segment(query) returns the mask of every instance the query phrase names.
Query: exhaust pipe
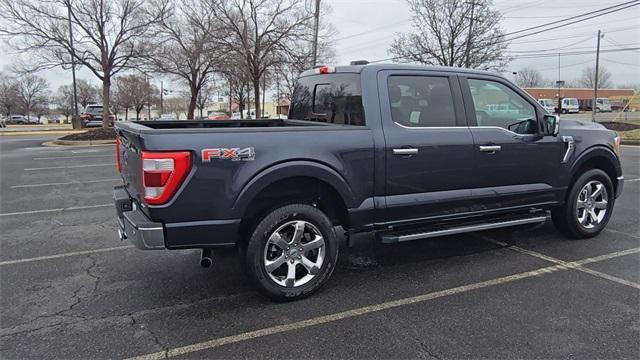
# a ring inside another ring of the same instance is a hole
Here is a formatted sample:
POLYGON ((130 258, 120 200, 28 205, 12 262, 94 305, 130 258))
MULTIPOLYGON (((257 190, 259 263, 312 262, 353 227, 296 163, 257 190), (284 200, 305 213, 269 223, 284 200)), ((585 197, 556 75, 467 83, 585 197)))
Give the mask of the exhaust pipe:
POLYGON ((207 248, 203 248, 202 251, 200 263, 200 266, 204 268, 209 268, 212 264, 213 263, 212 259, 213 253, 212 255, 212 250, 207 248))

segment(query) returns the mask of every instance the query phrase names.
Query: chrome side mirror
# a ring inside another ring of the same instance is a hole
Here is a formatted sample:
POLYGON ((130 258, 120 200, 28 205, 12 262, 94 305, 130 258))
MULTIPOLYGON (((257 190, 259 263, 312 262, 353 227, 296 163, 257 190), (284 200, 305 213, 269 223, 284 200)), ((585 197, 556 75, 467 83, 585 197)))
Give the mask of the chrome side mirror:
POLYGON ((544 114, 541 126, 541 135, 546 136, 557 136, 559 133, 560 126, 559 124, 560 118, 558 115, 544 114))

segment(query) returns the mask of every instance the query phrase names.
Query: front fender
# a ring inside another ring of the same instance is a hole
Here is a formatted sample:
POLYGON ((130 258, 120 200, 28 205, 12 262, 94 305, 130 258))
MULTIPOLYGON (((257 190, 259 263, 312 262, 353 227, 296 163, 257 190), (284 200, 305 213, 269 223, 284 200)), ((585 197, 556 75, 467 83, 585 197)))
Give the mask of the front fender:
POLYGON ((616 154, 609 148, 603 145, 595 145, 581 152, 571 166, 570 174, 572 178, 580 168, 588 161, 595 158, 603 158, 612 164, 616 172, 616 176, 621 176, 621 167, 620 162, 616 154))
POLYGON ((312 161, 299 160, 280 163, 269 167, 260 172, 244 185, 237 198, 233 206, 233 213, 240 217, 244 214, 251 201, 263 190, 268 186, 278 181, 295 177, 308 177, 317 179, 322 181, 333 187, 340 195, 346 206, 349 208, 357 206, 357 202, 349 185, 345 179, 335 170, 324 164, 312 161))

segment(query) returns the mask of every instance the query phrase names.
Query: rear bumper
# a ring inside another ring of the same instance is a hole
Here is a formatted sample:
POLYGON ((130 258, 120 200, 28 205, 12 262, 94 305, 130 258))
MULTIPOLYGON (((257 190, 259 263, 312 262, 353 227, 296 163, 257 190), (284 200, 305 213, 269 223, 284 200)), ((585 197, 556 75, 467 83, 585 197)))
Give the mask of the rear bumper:
POLYGON ((162 223, 154 222, 149 219, 136 205, 129 196, 124 187, 116 187, 113 192, 115 204, 118 216, 118 222, 119 226, 118 233, 121 240, 129 239, 138 249, 147 250, 165 249, 165 244, 164 227, 162 223))
POLYGON ((240 221, 239 219, 165 223, 152 221, 146 214, 139 209, 123 186, 114 187, 113 195, 118 217, 119 228, 118 232, 121 240, 129 240, 138 248, 144 250, 198 248, 234 247, 237 241, 240 221))
POLYGON ((622 194, 624 185, 624 176, 619 176, 616 180, 617 183, 615 185, 615 197, 618 198, 622 194))

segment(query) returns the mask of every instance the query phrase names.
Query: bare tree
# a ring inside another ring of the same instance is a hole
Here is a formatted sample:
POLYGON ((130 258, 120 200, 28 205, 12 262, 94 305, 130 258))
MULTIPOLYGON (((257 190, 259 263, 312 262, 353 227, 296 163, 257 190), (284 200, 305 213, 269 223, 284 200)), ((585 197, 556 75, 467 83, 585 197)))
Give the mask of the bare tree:
POLYGON ((100 93, 99 89, 87 81, 83 79, 77 79, 76 84, 76 90, 78 102, 81 105, 83 109, 89 104, 98 102, 98 100, 100 97, 100 93))
POLYGON ((153 66, 159 72, 170 75, 179 80, 188 87, 191 95, 187 116, 188 119, 193 119, 199 93, 211 79, 213 73, 220 67, 220 63, 225 57, 220 51, 219 38, 226 35, 215 15, 215 9, 208 0, 179 0, 173 15, 158 23, 159 35, 159 44, 150 59, 153 66))
POLYGON ((128 109, 131 108, 136 112, 136 120, 140 120, 140 114, 144 108, 154 103, 159 94, 159 90, 154 86, 149 83, 148 79, 143 76, 133 74, 129 75, 117 77, 115 81, 117 92, 117 98, 120 104, 125 110, 125 116, 128 120, 128 109))
POLYGON ((217 89, 214 83, 210 83, 200 89, 197 97, 196 106, 199 111, 199 117, 202 118, 203 116, 203 110, 207 108, 208 105, 213 97, 215 92, 217 89))
POLYGON ((18 83, 15 78, 4 73, 0 73, 0 110, 2 114, 9 116, 16 111, 19 103, 19 88, 18 83))
POLYGON ((0 33, 16 50, 32 52, 33 65, 34 70, 58 66, 69 67, 73 62, 91 71, 102 83, 102 102, 104 106, 103 126, 108 127, 111 79, 122 70, 134 67, 150 48, 149 39, 154 25, 163 19, 169 10, 168 0, 47 0, 0 0, 0 11, 4 20, 0 26, 0 33), (73 47, 69 35, 69 20, 74 37, 73 47))
POLYGON ((181 113, 186 113, 187 111, 190 99, 187 97, 178 96, 174 97, 165 98, 163 107, 164 109, 164 113, 172 114, 176 115, 176 118, 179 118, 181 113))
POLYGON ((542 86, 545 82, 540 71, 532 67, 527 67, 517 71, 517 73, 515 77, 515 81, 518 86, 525 88, 533 88, 542 86))
POLYGON ((64 85, 59 87, 57 93, 52 100, 55 105, 57 110, 63 115, 64 115, 67 122, 69 121, 69 117, 73 114, 73 108, 74 102, 72 85, 64 85))
POLYGON ((298 0, 243 0, 227 1, 209 0, 217 15, 218 20, 222 28, 227 29, 227 36, 220 38, 222 45, 221 50, 230 55, 234 58, 240 60, 252 83, 256 114, 260 114, 261 81, 265 71, 279 62, 294 49, 289 46, 293 40, 309 37, 308 25, 311 21, 312 15, 303 2, 298 0))
POLYGON ((24 107, 26 116, 29 117, 33 109, 47 102, 46 95, 48 91, 48 82, 43 78, 33 74, 27 73, 17 77, 19 99, 24 107))
MULTIPOLYGON (((595 88, 595 66, 588 66, 582 69, 582 75, 578 82, 581 86, 588 88, 595 88)), ((612 88, 611 74, 604 66, 600 65, 599 67, 598 82, 598 88, 612 88)))
POLYGON ((463 67, 490 70, 502 70, 508 61, 505 54, 508 45, 503 32, 500 27, 501 16, 500 12, 490 8, 491 0, 407 0, 412 12, 412 23, 414 31, 408 34, 399 34, 393 41, 388 51, 399 61, 408 61, 434 65, 463 67))

